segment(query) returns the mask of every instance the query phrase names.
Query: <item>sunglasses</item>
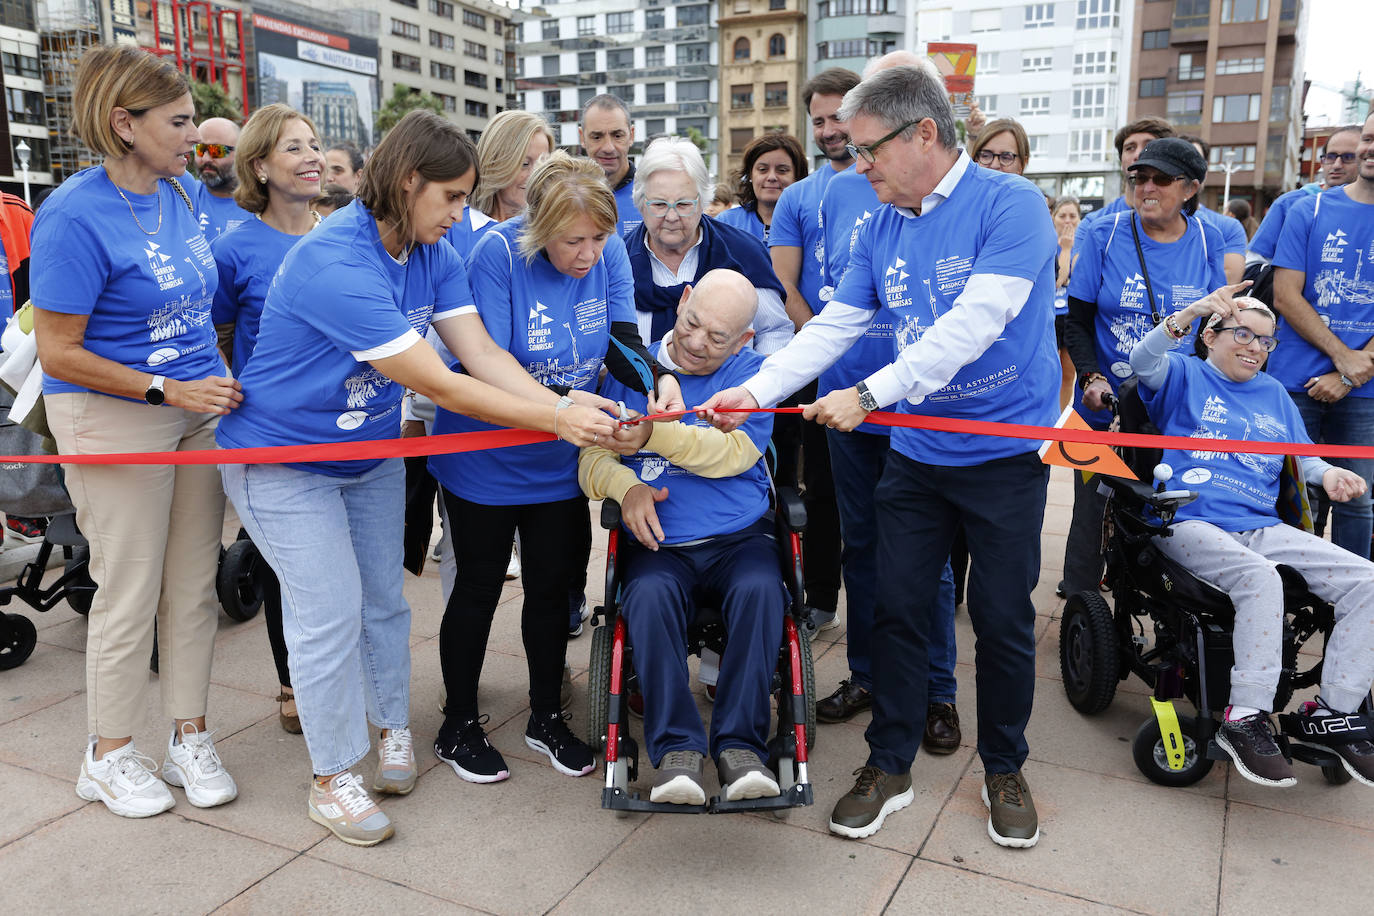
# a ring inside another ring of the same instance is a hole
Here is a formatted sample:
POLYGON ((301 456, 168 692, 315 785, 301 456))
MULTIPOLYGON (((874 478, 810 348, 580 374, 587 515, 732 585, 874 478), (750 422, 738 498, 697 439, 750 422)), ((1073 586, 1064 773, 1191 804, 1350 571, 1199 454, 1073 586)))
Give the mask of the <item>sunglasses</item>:
POLYGON ((235 151, 235 146, 223 144, 203 143, 198 143, 195 147, 195 152, 197 156, 206 156, 217 159, 226 157, 230 152, 235 151))
POLYGON ((1265 352, 1272 352, 1278 346, 1278 339, 1272 336, 1258 335, 1249 328, 1244 326, 1228 326, 1213 329, 1218 333, 1222 331, 1230 331, 1238 345, 1247 346, 1253 341, 1258 340, 1261 347, 1265 352))
POLYGON ((1184 180, 1184 176, 1173 176, 1160 173, 1146 174, 1139 172, 1134 172, 1127 178, 1128 182, 1134 186, 1138 187, 1150 182, 1159 188, 1168 187, 1178 181, 1184 180))

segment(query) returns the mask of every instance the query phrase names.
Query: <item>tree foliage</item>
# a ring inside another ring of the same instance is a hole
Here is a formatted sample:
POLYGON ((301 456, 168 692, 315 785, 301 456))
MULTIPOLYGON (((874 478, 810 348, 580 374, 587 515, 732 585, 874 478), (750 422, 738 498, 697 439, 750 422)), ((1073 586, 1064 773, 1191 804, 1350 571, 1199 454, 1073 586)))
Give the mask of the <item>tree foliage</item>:
POLYGON ((392 95, 379 108, 375 117, 375 126, 379 137, 394 126, 409 112, 416 109, 428 109, 443 116, 443 109, 439 100, 430 94, 421 92, 398 82, 393 88, 392 95))
POLYGON ((190 82, 195 112, 195 118, 197 125, 208 118, 217 117, 225 118, 240 124, 244 119, 243 109, 220 85, 194 80, 190 82))

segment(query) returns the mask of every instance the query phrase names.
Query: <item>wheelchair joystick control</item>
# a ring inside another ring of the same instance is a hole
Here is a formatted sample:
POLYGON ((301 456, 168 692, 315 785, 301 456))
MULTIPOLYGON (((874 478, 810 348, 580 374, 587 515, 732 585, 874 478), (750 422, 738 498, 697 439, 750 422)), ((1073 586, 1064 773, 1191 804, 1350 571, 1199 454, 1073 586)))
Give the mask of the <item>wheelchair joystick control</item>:
POLYGON ((1156 482, 1156 492, 1163 492, 1166 484, 1170 481, 1173 475, 1173 469, 1169 464, 1161 462, 1154 467, 1153 472, 1153 477, 1156 482))

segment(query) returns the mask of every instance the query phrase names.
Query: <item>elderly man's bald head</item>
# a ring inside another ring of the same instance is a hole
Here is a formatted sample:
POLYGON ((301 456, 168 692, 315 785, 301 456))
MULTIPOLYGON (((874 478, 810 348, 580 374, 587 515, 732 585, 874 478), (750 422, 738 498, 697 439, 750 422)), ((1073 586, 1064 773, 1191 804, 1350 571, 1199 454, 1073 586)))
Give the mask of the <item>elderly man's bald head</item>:
POLYGON ((885 54, 871 60, 866 64, 861 77, 865 80, 876 73, 889 68, 900 66, 913 66, 917 67, 931 64, 929 59, 907 50, 897 50, 885 54))
POLYGON ((735 270, 715 269, 705 274, 694 288, 688 286, 679 302, 678 315, 669 344, 669 356, 688 375, 710 375, 753 338, 751 326, 758 304, 758 294, 751 281, 735 270))

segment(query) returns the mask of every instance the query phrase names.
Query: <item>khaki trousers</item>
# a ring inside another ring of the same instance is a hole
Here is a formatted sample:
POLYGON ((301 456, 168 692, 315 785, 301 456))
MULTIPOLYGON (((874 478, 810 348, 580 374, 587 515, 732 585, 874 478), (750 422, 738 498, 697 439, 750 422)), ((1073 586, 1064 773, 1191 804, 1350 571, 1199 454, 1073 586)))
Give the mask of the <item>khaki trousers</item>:
MULTIPOLYGON (((88 620, 87 657, 88 728, 91 733, 111 739, 132 736, 144 720, 148 670, 156 619, 164 715, 177 720, 205 715, 218 610, 215 584, 225 499, 216 465, 64 465, 67 486, 77 511, 77 523, 90 545, 90 573, 98 586, 88 620)), ((214 448, 218 417, 165 406, 157 407, 92 393, 65 393, 45 396, 48 421, 61 454, 176 451, 214 448)))

